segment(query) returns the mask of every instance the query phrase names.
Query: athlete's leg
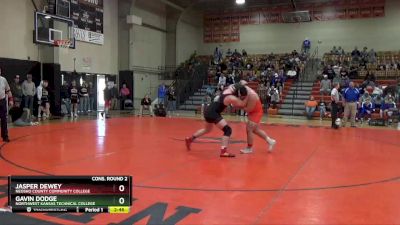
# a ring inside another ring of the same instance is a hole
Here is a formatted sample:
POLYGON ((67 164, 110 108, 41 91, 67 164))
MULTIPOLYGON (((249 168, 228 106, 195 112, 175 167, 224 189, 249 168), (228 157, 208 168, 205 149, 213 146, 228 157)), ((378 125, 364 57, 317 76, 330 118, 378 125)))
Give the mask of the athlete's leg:
POLYGON ((197 138, 202 136, 210 132, 212 129, 214 125, 211 123, 206 122, 205 125, 205 127, 197 131, 190 137, 188 137, 185 139, 187 150, 190 150, 191 143, 197 138))
POLYGON ((260 128, 258 124, 257 124, 255 129, 254 132, 255 134, 265 140, 269 145, 269 152, 272 152, 275 144, 276 144, 276 140, 275 140, 271 138, 260 128))
POLYGON ((249 120, 246 125, 247 141, 248 146, 244 149, 240 150, 241 153, 246 154, 251 153, 253 152, 252 148, 254 140, 254 134, 253 134, 257 126, 257 124, 249 120))
POLYGON ((220 157, 235 157, 235 155, 228 152, 227 150, 229 142, 230 137, 232 133, 232 129, 231 128, 226 121, 227 120, 222 119, 215 125, 224 132, 223 135, 221 145, 221 150, 220 157))

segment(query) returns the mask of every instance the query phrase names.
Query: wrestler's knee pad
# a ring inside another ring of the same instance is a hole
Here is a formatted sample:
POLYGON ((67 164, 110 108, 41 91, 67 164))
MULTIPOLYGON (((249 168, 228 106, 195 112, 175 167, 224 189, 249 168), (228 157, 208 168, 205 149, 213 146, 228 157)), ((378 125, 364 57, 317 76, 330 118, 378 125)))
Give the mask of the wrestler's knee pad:
POLYGON ((228 125, 227 125, 223 127, 222 131, 224 132, 224 136, 230 137, 232 133, 232 130, 230 126, 228 125))

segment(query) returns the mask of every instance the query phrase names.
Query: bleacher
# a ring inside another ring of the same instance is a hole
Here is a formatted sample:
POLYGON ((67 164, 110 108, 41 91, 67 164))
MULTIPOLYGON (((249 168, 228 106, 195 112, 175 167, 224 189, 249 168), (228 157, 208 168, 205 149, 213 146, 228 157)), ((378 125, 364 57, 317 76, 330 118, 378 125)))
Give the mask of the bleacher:
MULTIPOLYGON (((315 100, 319 102, 322 98, 324 102, 329 104, 331 102, 331 98, 330 95, 326 95, 322 96, 320 93, 320 82, 318 81, 317 80, 314 84, 312 91, 312 96, 314 96, 315 100)), ((377 85, 388 86, 390 86, 397 85, 398 81, 394 79, 378 79, 376 82, 377 85)), ((363 80, 361 79, 354 79, 356 80, 351 80, 355 83, 356 87, 357 85, 361 85, 363 82, 363 80)), ((381 117, 379 115, 379 111, 377 111, 373 113, 372 116, 373 119, 381 117)), ((317 109, 315 113, 314 111, 313 117, 319 117, 320 115, 320 113, 317 109)))
MULTIPOLYGON (((400 69, 398 68, 393 69, 387 68, 383 70, 378 67, 381 65, 385 65, 393 63, 400 63, 400 51, 382 51, 375 54, 377 54, 375 63, 367 63, 365 67, 360 68, 358 72, 360 77, 364 77, 368 72, 373 72, 377 78, 385 79, 390 78, 395 78, 400 77, 400 69)), ((352 61, 351 53, 347 53, 344 55, 337 55, 328 53, 324 55, 322 60, 325 65, 332 65, 338 63, 342 64, 342 65, 347 63, 354 66, 359 67, 360 65, 359 63, 352 61)))

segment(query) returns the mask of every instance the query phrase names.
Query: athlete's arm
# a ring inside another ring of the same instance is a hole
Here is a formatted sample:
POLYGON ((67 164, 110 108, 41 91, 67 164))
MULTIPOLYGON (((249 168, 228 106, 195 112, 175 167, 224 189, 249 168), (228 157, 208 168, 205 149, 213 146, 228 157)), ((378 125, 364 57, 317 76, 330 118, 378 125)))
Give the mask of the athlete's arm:
POLYGON ((252 98, 252 96, 250 96, 246 97, 250 100, 247 101, 247 103, 244 109, 246 112, 250 112, 255 108, 256 102, 256 98, 252 98))
POLYGON ((230 105, 230 104, 234 106, 232 107, 240 108, 244 108, 247 104, 247 98, 243 101, 236 97, 232 95, 225 97, 224 102, 225 105, 230 105))

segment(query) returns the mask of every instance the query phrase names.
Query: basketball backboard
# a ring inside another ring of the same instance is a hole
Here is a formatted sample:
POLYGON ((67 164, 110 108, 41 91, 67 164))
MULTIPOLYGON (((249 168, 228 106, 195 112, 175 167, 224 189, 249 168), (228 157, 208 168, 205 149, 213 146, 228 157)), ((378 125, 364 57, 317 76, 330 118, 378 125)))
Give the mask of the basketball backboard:
POLYGON ((70 40, 71 44, 70 48, 75 48, 75 40, 73 30, 74 23, 71 19, 48 14, 40 12, 35 12, 35 30, 34 39, 35 43, 51 45, 55 46, 55 40, 70 40))

